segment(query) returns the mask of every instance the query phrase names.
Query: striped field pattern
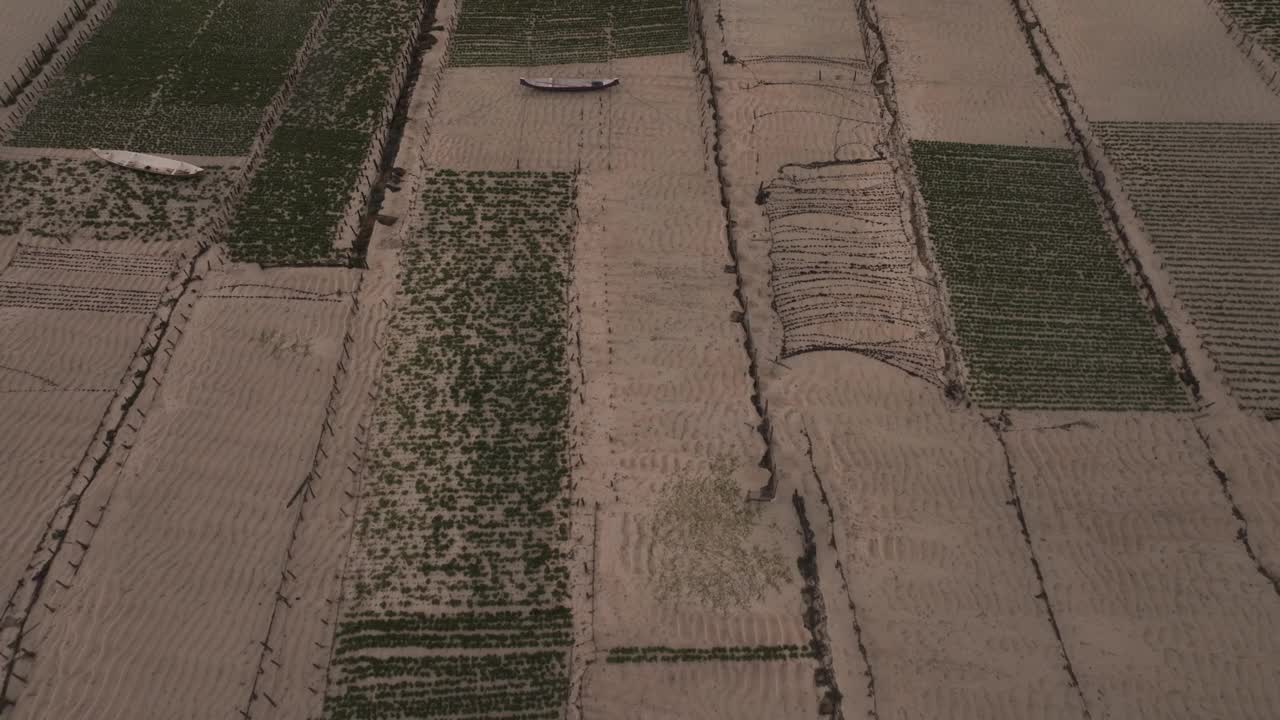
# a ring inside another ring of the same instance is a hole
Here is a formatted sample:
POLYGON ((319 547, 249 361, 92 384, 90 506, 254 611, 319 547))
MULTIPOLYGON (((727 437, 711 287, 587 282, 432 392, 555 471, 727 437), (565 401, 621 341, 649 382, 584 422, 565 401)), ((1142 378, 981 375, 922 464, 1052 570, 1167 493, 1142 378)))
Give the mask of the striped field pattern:
POLYGON ((1222 0, 1223 5, 1242 28, 1253 36, 1275 56, 1280 56, 1280 3, 1275 0, 1222 0))
POLYGON ((1280 124, 1140 123, 1094 123, 1109 157, 1117 166, 1124 186, 1173 281, 1174 292, 1191 316, 1209 351, 1241 405, 1255 409, 1280 408, 1280 124))
POLYGON ((911 146, 926 203, 929 230, 946 283, 958 339, 967 367, 970 396, 981 406, 1054 409, 1161 410, 1185 408, 1188 399, 1151 319, 1102 224, 1098 208, 1069 150, 915 141, 911 146))

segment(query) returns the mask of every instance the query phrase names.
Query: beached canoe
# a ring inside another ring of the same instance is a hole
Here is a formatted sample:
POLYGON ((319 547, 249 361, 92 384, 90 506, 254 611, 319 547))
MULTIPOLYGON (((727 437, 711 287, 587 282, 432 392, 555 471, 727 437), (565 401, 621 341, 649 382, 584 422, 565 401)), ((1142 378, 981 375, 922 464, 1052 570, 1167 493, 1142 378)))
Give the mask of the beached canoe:
POLYGON ((179 160, 129 151, 119 150, 101 150, 94 148, 89 148, 93 153, 105 161, 130 169, 167 176, 192 176, 203 172, 203 168, 179 160))
POLYGON ((605 89, 619 84, 619 78, 593 79, 573 79, 539 78, 528 79, 520 78, 521 85, 538 90, 561 91, 587 91, 605 89))

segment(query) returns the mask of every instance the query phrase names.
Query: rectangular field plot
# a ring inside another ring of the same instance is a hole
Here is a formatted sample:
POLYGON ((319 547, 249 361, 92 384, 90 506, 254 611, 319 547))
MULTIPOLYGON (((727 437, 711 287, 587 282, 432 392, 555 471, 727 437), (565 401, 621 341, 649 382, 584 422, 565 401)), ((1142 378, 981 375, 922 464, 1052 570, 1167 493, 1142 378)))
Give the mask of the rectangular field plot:
POLYGON ((338 0, 291 96, 281 127, 274 134, 235 220, 230 242, 235 259, 269 265, 336 264, 346 259, 335 249, 335 241, 376 133, 389 122, 388 108, 399 87, 392 86, 407 73, 407 49, 423 7, 413 0, 338 0))
POLYGON ((1187 400, 1167 354, 1106 232, 1069 150, 913 141, 912 147, 927 207, 929 229, 947 285, 957 334, 968 367, 971 396, 982 406, 1075 409, 1169 409, 1185 407, 1187 400))
POLYGON ((615 58, 683 52, 689 47, 687 13, 679 0, 571 0, 567 2, 552 2, 547 0, 475 0, 464 4, 455 32, 452 59, 453 65, 524 66, 600 62, 615 58))
POLYGON ((1121 176, 1123 185, 1173 282, 1174 292, 1190 315, 1209 352, 1242 406, 1260 409, 1280 408, 1280 124, 1142 123, 1101 123, 1093 125, 1121 176))
POLYGON ((312 465, 351 304, 336 298, 204 296, 196 302, 161 382, 151 382, 156 394, 133 441, 118 445, 84 498, 85 510, 67 530, 76 569, 60 560, 42 597, 49 609, 29 642, 39 650, 14 718, 220 717, 248 704, 290 546, 296 509, 286 504, 312 465))
POLYGON ((282 83, 320 7, 322 0, 187 0, 121 0, 106 22, 74 57, 9 140, 12 145, 42 147, 97 147, 144 148, 152 152, 194 155, 242 155, 251 144, 265 108, 282 83))
POLYGON ((561 546, 568 536, 568 470, 567 283, 571 233, 572 175, 561 173, 461 173, 441 171, 424 179, 423 196, 430 201, 405 248, 398 310, 389 328, 379 404, 372 419, 367 475, 362 486, 356 534, 344 583, 344 613, 338 629, 334 680, 325 707, 329 718, 422 716, 428 707, 448 717, 559 717, 566 690, 570 618, 567 607, 568 575, 561 546))

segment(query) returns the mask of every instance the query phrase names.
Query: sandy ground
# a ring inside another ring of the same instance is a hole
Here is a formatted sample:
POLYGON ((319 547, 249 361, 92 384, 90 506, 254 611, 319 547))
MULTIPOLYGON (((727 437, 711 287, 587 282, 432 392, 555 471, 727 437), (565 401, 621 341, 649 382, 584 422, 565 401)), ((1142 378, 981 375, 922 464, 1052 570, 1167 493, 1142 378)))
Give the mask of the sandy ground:
MULTIPOLYGON (((606 712, 615 717, 718 717, 728 701, 738 715, 766 717, 817 707, 812 661, 757 663, 752 672, 787 690, 782 697, 741 696, 726 667, 684 675, 685 693, 673 697, 665 691, 666 672, 651 664, 606 665, 601 661, 608 648, 627 645, 709 646, 807 643, 797 576, 750 607, 721 611, 691 604, 677 608, 655 597, 652 538, 648 530, 658 493, 680 472, 701 472, 717 454, 741 458, 736 476, 743 494, 765 484, 766 474, 750 467, 763 455, 740 325, 733 323, 734 283, 712 162, 704 91, 696 81, 688 54, 616 61, 606 66, 523 69, 449 69, 445 74, 427 156, 429 166, 456 169, 580 170, 573 300, 581 337, 581 406, 574 407, 579 465, 575 475, 575 495, 591 511, 579 514, 578 557, 593 559, 595 570, 575 602, 575 621, 584 627, 575 654, 575 687, 584 717, 606 712), (546 96, 518 88, 517 77, 565 74, 625 76, 619 91, 598 95, 546 96), (698 699, 709 693, 719 698, 714 705, 698 699)), ((762 545, 779 548, 791 567, 800 551, 794 517, 786 504, 766 507, 757 534, 762 545)))
POLYGON ((1119 3, 1106 0, 1033 0, 1034 7, 1066 66, 1071 85, 1091 120, 1128 121, 1275 122, 1280 116, 1280 97, 1270 90, 1203 0, 1125 0, 1119 3))
POLYGON ((1074 427, 1036 430, 1062 423, 1062 417, 1017 414, 1005 435, 1032 539, 1068 654, 1094 717, 1266 717, 1277 704, 1280 670, 1273 661, 1280 653, 1280 597, 1255 567, 1236 537, 1238 526, 1191 421, 1178 416, 1092 416, 1074 427))
POLYGON ((1067 142, 1061 122, 1016 25, 1009 0, 979 0, 967 3, 940 3, 929 0, 879 0, 875 4, 879 12, 906 132, 911 139, 979 143, 1065 147, 1067 142))
POLYGON ((5 4, 0 20, 0 80, 8 80, 18 72, 24 60, 28 59, 45 33, 49 32, 60 18, 72 5, 71 0, 12 0, 5 4))
POLYGON ((84 545, 74 568, 69 560, 54 567, 55 591, 46 592, 42 601, 49 610, 27 644, 39 657, 15 717, 137 717, 141 707, 147 716, 226 716, 227 709, 248 704, 293 528, 289 499, 312 464, 349 310, 352 275, 327 271, 245 275, 229 274, 208 278, 174 349, 159 390, 147 405, 140 433, 108 458, 109 470, 92 485, 84 502, 97 509, 71 528, 70 536, 84 545))

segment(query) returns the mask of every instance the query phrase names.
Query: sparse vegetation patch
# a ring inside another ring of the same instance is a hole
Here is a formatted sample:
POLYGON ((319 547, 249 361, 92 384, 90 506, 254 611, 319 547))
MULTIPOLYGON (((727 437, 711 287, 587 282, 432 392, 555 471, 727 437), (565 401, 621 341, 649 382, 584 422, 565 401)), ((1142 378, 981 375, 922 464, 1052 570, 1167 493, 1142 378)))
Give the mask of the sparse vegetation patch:
POLYGON ((759 507, 747 502, 733 476, 735 464, 730 457, 713 459, 707 471, 699 473, 687 471, 678 475, 663 488, 653 514, 657 571, 655 582, 659 596, 667 602, 679 604, 692 602, 723 610, 748 606, 762 597, 767 590, 779 588, 789 577, 786 563, 779 552, 753 543, 751 537, 759 517, 759 507))
POLYGON ((346 582, 347 608, 338 631, 335 661, 339 674, 326 706, 328 717, 559 717, 566 690, 571 618, 567 605, 568 574, 561 548, 568 537, 568 464, 567 290, 574 179, 566 173, 438 172, 424 179, 423 195, 430 200, 404 253, 400 307, 389 328, 380 401, 374 417, 356 541, 346 582))
POLYGON ((610 649, 605 661, 612 664, 624 663, 736 661, 786 661, 812 658, 814 654, 811 648, 800 645, 762 645, 758 646, 719 646, 704 648, 674 648, 661 646, 621 647, 610 649))
POLYGON ((44 158, 28 160, 0 160, 0 235, 25 233, 68 241, 83 239, 168 242, 190 239, 203 233, 213 218, 214 199, 226 194, 237 173, 235 168, 208 164, 201 175, 180 180, 144 174, 96 160, 44 158))

